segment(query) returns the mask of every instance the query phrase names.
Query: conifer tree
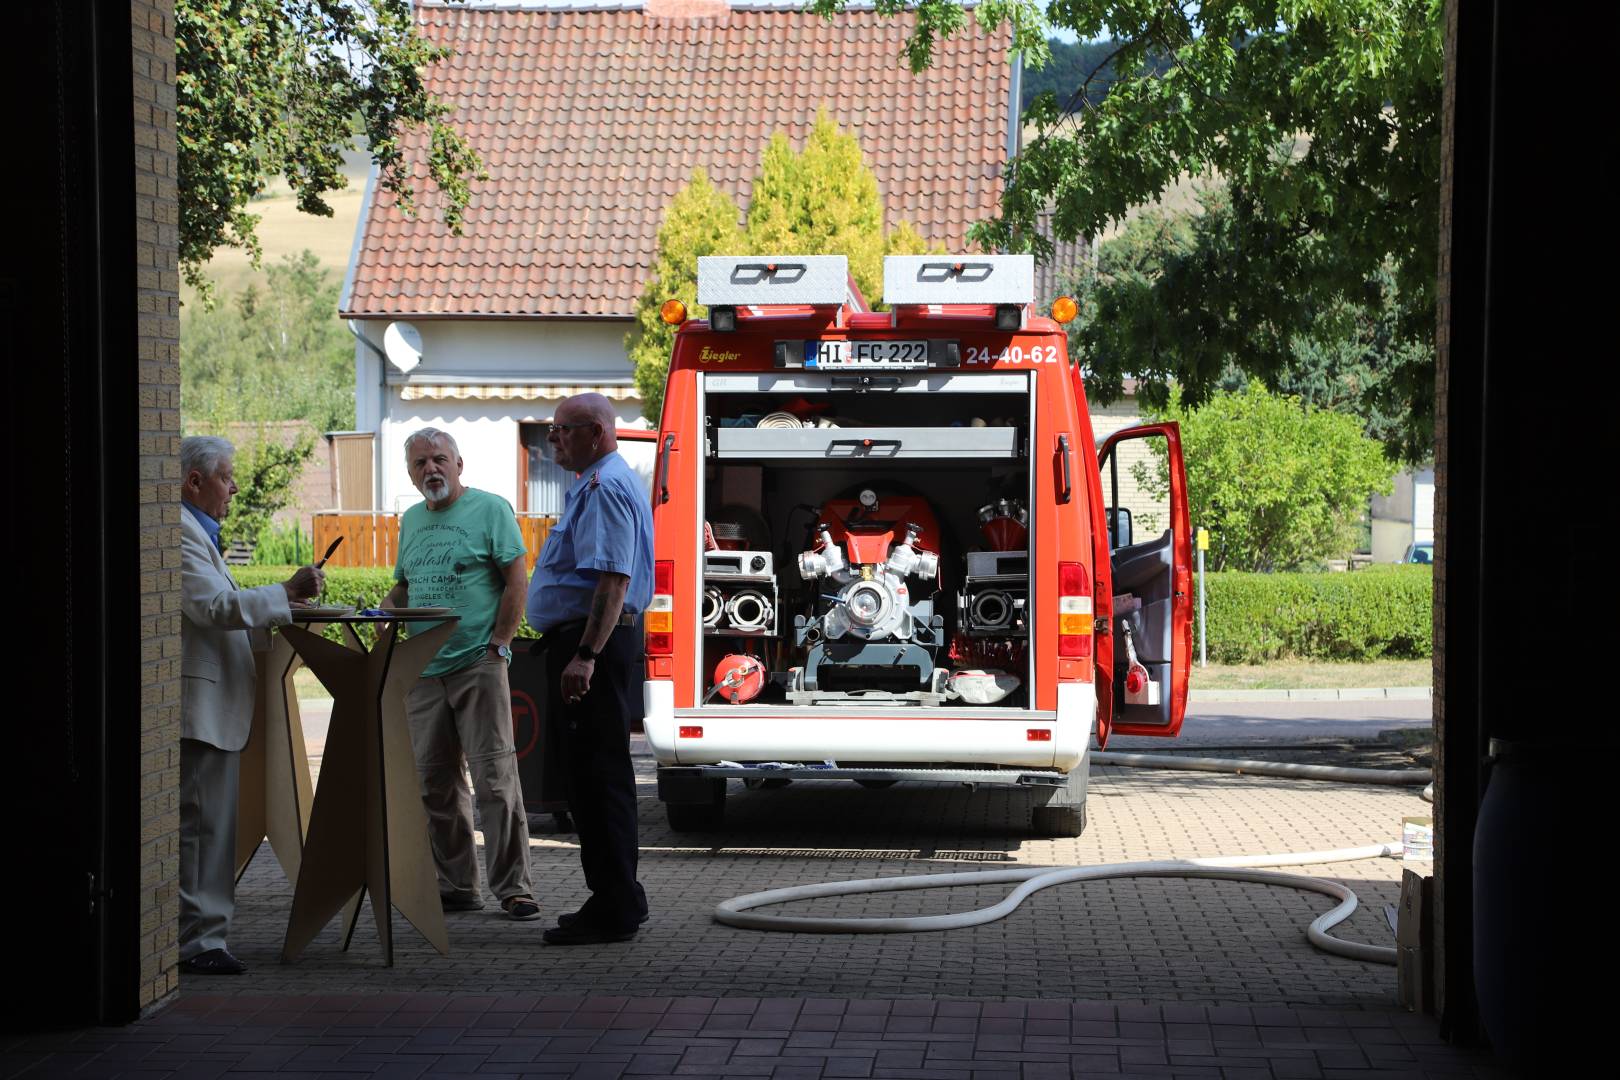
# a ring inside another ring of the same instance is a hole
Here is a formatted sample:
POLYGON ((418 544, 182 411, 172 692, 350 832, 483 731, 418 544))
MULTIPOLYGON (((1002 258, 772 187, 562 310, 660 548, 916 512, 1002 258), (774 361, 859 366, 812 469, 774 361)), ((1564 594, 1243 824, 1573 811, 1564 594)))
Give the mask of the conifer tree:
POLYGON ((643 415, 656 424, 660 418, 665 379, 674 338, 674 328, 664 323, 660 314, 663 303, 671 298, 683 301, 690 317, 705 318, 707 312, 696 303, 696 265, 699 256, 740 253, 743 246, 740 210, 730 196, 712 185, 705 170, 699 167, 667 208, 659 230, 657 258, 637 305, 635 328, 626 336, 625 343, 643 402, 643 415))
POLYGON ((774 132, 762 155, 761 172, 754 185, 748 216, 747 240, 749 252, 763 254, 842 254, 848 258, 851 275, 870 302, 881 296, 882 260, 885 250, 883 207, 875 176, 866 166, 856 136, 841 131, 823 106, 818 112, 801 153, 795 153, 784 133, 774 132))
POLYGON ((740 212, 731 198, 714 187, 701 167, 671 203, 660 229, 657 259, 637 304, 636 326, 625 338, 646 418, 658 423, 674 333, 660 318, 661 304, 672 298, 683 301, 691 318, 706 318, 706 310, 696 305, 696 268, 698 256, 726 254, 795 255, 840 254, 848 257, 851 275, 870 304, 880 301, 884 254, 923 254, 944 249, 930 243, 907 222, 901 221, 885 236, 883 206, 876 178, 864 163, 856 136, 841 131, 824 106, 817 114, 802 151, 795 151, 784 132, 774 132, 762 153, 760 171, 753 184, 746 230, 739 228, 740 212))

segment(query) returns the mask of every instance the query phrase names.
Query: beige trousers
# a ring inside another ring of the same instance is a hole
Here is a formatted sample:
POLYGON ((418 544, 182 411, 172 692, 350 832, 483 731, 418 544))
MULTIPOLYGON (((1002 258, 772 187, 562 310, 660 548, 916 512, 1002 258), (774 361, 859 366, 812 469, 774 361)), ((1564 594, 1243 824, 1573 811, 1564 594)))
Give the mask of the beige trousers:
POLYGON ((485 867, 490 888, 498 900, 533 895, 529 867, 529 839, 513 741, 511 698, 505 661, 486 658, 463 670, 440 677, 423 677, 407 694, 406 709, 441 895, 451 899, 480 897, 471 795, 461 769, 465 760, 477 801, 485 843, 485 867))

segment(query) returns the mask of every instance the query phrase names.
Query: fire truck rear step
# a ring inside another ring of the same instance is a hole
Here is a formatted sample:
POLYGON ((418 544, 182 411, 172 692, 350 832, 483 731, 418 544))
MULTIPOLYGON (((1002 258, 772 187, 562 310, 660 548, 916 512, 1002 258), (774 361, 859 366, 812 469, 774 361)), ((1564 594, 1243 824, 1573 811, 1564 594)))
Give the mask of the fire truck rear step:
POLYGON ((986 769, 907 767, 894 768, 829 766, 770 767, 727 764, 692 766, 661 766, 658 771, 660 780, 668 779, 675 782, 705 779, 775 779, 808 780, 840 779, 879 781, 919 781, 1025 787, 1062 787, 1068 779, 1067 774, 1052 770, 1030 769, 986 769))

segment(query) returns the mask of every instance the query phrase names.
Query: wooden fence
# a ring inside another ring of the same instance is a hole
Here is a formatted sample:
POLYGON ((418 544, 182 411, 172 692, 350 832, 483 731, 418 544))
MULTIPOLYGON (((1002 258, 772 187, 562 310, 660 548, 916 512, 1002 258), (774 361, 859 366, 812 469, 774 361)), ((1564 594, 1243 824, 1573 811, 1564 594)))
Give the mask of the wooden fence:
MULTIPOLYGON (((393 567, 397 559, 400 514, 345 511, 321 511, 313 514, 313 540, 316 557, 334 540, 341 536, 343 540, 328 562, 327 566, 368 567, 393 567)), ((555 520, 553 516, 520 513, 516 515, 526 550, 526 568, 531 572, 546 537, 555 520)))

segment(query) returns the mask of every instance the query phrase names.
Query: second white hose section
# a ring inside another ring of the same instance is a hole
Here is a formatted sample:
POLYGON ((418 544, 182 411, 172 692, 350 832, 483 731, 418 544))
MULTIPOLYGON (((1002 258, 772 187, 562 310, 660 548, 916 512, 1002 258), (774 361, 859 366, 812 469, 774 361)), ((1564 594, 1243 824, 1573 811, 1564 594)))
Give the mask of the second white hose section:
POLYGON ((1314 865, 1398 855, 1402 845, 1393 843, 1330 851, 1122 863, 1078 868, 1029 868, 854 880, 771 890, 733 898, 718 904, 712 917, 722 924, 753 930, 822 933, 911 933, 959 929, 999 920, 1012 912, 1026 898, 1039 890, 1069 882, 1140 876, 1198 877, 1261 883, 1317 892, 1340 900, 1338 905, 1309 924, 1307 939, 1324 951, 1359 960, 1392 965, 1397 961, 1395 948, 1352 942, 1331 936, 1328 931, 1351 915, 1358 905, 1354 893, 1344 885, 1329 880, 1257 869, 1261 867, 1314 865), (764 915, 750 909, 793 901, 866 893, 1009 883, 1020 883, 1001 902, 973 911, 942 915, 887 918, 859 918, 764 915))
MULTIPOLYGON (((1400 855, 1402 844, 1392 843, 1362 847, 1313 852, 1121 863, 1079 868, 1029 868, 854 880, 770 890, 733 898, 718 904, 712 916, 722 924, 753 930, 819 933, 907 933, 940 931, 980 925, 1004 918, 1036 891, 1068 882, 1142 876, 1198 877, 1259 883, 1316 892, 1339 900, 1338 905, 1312 922, 1305 933, 1311 944, 1324 951, 1357 960, 1392 965, 1396 963, 1396 948, 1341 940, 1327 932, 1353 914, 1358 902, 1351 889, 1334 881, 1260 869, 1264 867, 1314 865, 1400 855), (941 915, 888 918, 856 918, 764 915, 750 909, 801 900, 876 892, 1018 883, 1002 901, 979 910, 941 915)), ((1427 784, 1422 797, 1432 800, 1432 771, 1425 769, 1384 770, 1154 754, 1092 752, 1089 762, 1098 764, 1251 774, 1378 784, 1427 784)))

